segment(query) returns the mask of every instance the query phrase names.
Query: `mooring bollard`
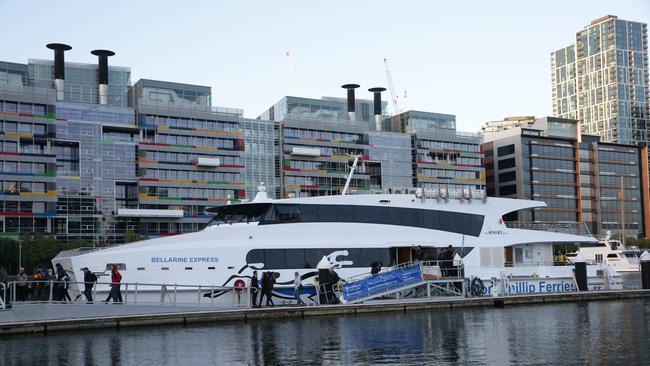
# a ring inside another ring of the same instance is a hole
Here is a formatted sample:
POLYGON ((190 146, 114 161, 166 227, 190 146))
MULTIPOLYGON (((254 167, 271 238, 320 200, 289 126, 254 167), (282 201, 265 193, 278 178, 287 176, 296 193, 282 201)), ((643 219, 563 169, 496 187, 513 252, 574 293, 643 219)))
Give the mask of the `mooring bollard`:
POLYGON ((650 289, 650 254, 648 251, 644 251, 640 257, 640 263, 642 282, 642 289, 650 289))
POLYGON ((579 291, 588 291, 587 270, 586 264, 586 260, 583 255, 579 254, 574 259, 575 266, 574 271, 575 278, 579 291))

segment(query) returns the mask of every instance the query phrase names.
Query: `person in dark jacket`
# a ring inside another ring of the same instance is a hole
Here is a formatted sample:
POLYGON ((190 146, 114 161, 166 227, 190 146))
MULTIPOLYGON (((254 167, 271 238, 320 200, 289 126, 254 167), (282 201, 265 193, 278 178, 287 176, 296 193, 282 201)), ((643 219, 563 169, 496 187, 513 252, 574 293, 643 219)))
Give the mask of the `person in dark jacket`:
POLYGON ((56 279, 57 283, 54 286, 54 301, 72 301, 68 291, 68 287, 69 277, 66 271, 65 271, 60 263, 55 264, 56 270, 56 279))
POLYGON ((260 295, 258 308, 262 306, 263 298, 267 295, 268 281, 268 273, 266 272, 262 272, 261 282, 260 295))
POLYGON ((335 304, 339 302, 334 291, 335 291, 335 287, 338 283, 340 280, 340 278, 336 271, 332 268, 330 268, 329 271, 329 281, 326 285, 326 291, 328 299, 328 303, 333 304, 335 304))
POLYGON ((92 303, 93 301, 92 294, 92 290, 95 282, 97 282, 97 276, 90 271, 86 266, 83 270, 84 272, 84 290, 83 294, 84 294, 86 298, 88 303, 92 303))
POLYGON ((452 245, 450 245, 438 256, 441 261, 440 267, 442 268, 442 273, 444 277, 452 275, 453 259, 455 255, 455 252, 452 245))
POLYGON ((258 272, 254 271, 250 282, 251 294, 251 303, 253 308, 258 307, 257 300, 258 293, 259 291, 258 272))
POLYGON ((275 275, 273 272, 269 271, 270 272, 267 272, 268 277, 268 281, 266 297, 267 297, 266 304, 268 306, 269 306, 273 307, 274 305, 272 298, 273 290, 275 282, 275 275))
POLYGON ((416 263, 422 261, 424 256, 424 252, 421 246, 419 244, 413 251, 413 258, 416 263))

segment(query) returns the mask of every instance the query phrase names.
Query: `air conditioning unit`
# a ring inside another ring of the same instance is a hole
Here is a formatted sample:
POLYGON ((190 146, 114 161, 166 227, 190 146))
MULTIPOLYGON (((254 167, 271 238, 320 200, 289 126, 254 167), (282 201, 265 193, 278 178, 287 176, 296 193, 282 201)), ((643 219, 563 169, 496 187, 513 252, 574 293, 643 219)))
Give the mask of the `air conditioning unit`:
POLYGON ((197 161, 197 165, 201 166, 205 166, 216 167, 220 166, 220 159, 216 158, 199 157, 197 161))
POLYGON ((320 149, 318 148, 293 147, 292 147, 291 151, 291 155, 307 156, 318 157, 321 155, 320 149))

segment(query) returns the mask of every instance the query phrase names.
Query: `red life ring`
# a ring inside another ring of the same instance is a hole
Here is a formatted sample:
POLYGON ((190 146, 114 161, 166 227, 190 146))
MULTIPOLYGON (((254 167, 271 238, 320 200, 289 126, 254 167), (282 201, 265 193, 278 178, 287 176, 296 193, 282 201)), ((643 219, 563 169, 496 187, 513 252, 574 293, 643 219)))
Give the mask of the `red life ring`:
POLYGON ((235 291, 240 292, 242 291, 245 286, 245 281, 241 279, 237 279, 234 283, 235 291))

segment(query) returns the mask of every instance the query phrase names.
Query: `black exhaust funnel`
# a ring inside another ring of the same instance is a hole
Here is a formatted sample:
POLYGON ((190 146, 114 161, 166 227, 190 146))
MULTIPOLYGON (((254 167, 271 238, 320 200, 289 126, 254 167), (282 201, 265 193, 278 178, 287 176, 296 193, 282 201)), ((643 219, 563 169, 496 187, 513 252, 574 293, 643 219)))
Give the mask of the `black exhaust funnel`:
POLYGON ((46 47, 54 51, 54 84, 56 91, 57 95, 56 100, 64 100, 64 90, 65 68, 64 52, 70 50, 71 50, 71 46, 65 44, 59 43, 51 43, 46 45, 46 47))
POLYGON ((373 93, 373 101, 375 121, 376 131, 382 131, 381 124, 381 113, 382 115, 381 108, 381 92, 386 91, 386 88, 380 87, 374 87, 367 90, 373 93))
POLYGON ((348 114, 349 118, 352 122, 356 120, 355 105, 355 89, 360 87, 360 85, 356 84, 345 84, 341 86, 341 87, 347 90, 347 98, 348 114))
POLYGON ((108 104, 108 57, 116 55, 113 51, 107 50, 103 50, 99 49, 91 51, 91 54, 98 56, 98 80, 99 100, 99 104, 105 105, 108 104))

